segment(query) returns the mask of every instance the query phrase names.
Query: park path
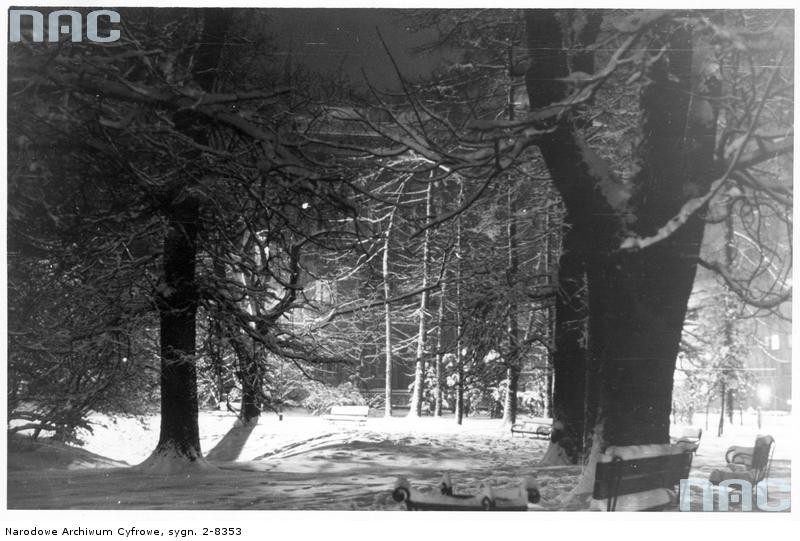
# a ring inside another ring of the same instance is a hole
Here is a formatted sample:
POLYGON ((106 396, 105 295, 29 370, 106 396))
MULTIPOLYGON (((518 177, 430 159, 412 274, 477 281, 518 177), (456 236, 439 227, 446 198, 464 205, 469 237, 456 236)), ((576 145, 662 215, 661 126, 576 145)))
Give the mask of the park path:
MULTIPOLYGON (((109 424, 106 433, 97 429, 94 442, 87 442, 87 450, 76 450, 72 461, 63 451, 44 447, 34 452, 9 452, 8 505, 10 509, 353 509, 393 510, 402 508, 390 498, 396 477, 406 477, 416 486, 432 490, 446 471, 459 491, 478 491, 483 484, 499 488, 515 486, 524 477, 534 475, 540 484, 543 510, 568 510, 558 502, 576 483, 580 467, 537 468, 548 442, 541 440, 511 437, 500 432, 497 420, 469 419, 461 428, 446 420, 426 418, 417 420, 370 418, 365 426, 335 425, 310 416, 282 421, 268 418, 251 430, 236 427, 229 416, 218 415, 203 419, 204 444, 211 467, 192 472, 159 476, 120 464, 135 464, 146 458, 153 433, 147 425, 139 435, 131 425, 109 424), (109 450, 109 455, 98 456, 101 449, 109 450)), ((723 466, 724 449, 732 442, 744 443, 754 435, 743 428, 726 438, 704 437, 693 463, 692 477, 707 478, 712 470, 723 466)), ((789 479, 791 469, 786 448, 780 449, 773 464, 772 477, 789 479)), ((699 509, 700 494, 693 492, 693 508, 699 509)))

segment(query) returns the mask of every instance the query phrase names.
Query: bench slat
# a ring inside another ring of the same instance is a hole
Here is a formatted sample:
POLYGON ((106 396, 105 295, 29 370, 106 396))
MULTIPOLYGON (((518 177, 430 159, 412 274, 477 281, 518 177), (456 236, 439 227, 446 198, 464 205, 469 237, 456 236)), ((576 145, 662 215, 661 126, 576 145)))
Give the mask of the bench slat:
POLYGON ((548 438, 552 431, 552 426, 547 419, 540 419, 541 422, 532 421, 519 423, 512 425, 511 429, 512 435, 517 434, 527 434, 542 438, 548 438))
POLYGON ((357 406, 332 406, 329 414, 325 415, 323 418, 329 421, 335 421, 356 422, 365 423, 369 413, 369 406, 357 406))
POLYGON ((332 415, 346 415, 363 416, 367 416, 369 412, 369 406, 364 406, 355 405, 351 406, 332 406, 330 413, 332 415))
POLYGON ((609 462, 598 462, 596 468, 593 498, 599 500, 607 499, 626 494, 632 494, 658 488, 674 489, 682 479, 688 478, 690 471, 693 454, 690 452, 626 460, 616 460, 609 462))
POLYGON ((665 455, 607 462, 598 462, 595 479, 610 479, 617 476, 635 476, 673 471, 679 471, 691 466, 692 457, 692 453, 678 453, 680 454, 665 455))

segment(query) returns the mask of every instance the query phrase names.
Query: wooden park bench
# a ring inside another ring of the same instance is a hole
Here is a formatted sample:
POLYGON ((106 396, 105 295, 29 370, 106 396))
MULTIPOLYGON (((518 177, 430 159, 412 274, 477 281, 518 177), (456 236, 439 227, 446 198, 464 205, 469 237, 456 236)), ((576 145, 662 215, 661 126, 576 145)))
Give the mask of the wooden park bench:
POLYGON ((549 439, 552 431, 552 420, 544 418, 533 418, 532 420, 524 422, 513 424, 511 428, 512 437, 518 434, 524 436, 528 436, 545 439, 549 439))
POLYGON ((351 405, 339 405, 335 406, 332 406, 329 414, 325 415, 323 418, 332 422, 356 422, 362 424, 366 422, 369 411, 369 406, 351 405))
POLYGON ((728 448, 725 457, 727 465, 726 469, 713 470, 708 478, 713 485, 718 485, 724 481, 741 480, 749 482, 754 491, 757 484, 768 476, 774 451, 775 441, 773 437, 768 435, 760 435, 756 439, 753 447, 739 446, 732 446, 728 448))
POLYGON ((474 494, 461 494, 455 493, 449 475, 445 474, 439 486, 439 491, 423 492, 411 487, 409 481, 404 478, 398 478, 392 493, 393 499, 400 503, 404 503, 408 511, 528 511, 528 504, 537 504, 541 498, 537 482, 532 478, 524 478, 518 487, 500 489, 484 488, 474 494))
POLYGON ((671 439, 672 443, 679 443, 686 442, 699 445, 703 432, 702 428, 688 427, 683 430, 679 436, 671 439))
POLYGON ((681 479, 688 479, 696 444, 680 443, 673 445, 648 445, 621 447, 610 447, 599 457, 596 468, 591 508, 595 510, 616 511, 652 511, 677 508, 679 487, 681 479))

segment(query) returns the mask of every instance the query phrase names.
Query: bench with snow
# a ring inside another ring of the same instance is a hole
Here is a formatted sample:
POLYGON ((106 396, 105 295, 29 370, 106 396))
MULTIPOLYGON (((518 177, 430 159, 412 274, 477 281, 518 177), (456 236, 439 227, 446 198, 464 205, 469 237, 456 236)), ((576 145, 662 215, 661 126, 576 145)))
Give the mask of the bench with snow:
POLYGON ((699 444, 702 437, 703 432, 702 428, 688 427, 683 430, 678 437, 671 437, 672 444, 686 442, 700 445, 699 444))
POLYGON ((774 437, 767 435, 758 435, 753 447, 739 446, 732 446, 728 448, 725 457, 727 465, 727 469, 717 469, 712 471, 708 480, 714 485, 731 489, 733 484, 742 487, 742 481, 749 483, 752 491, 756 490, 758 483, 766 478, 769 474, 775 443, 774 437))
POLYGON ((332 406, 329 414, 325 415, 323 418, 332 422, 337 422, 341 421, 346 422, 355 422, 362 424, 366 422, 369 411, 369 406, 349 405, 338 405, 336 406, 332 406))
POLYGON ((488 487, 482 488, 477 494, 455 494, 449 475, 445 473, 439 486, 439 491, 423 492, 412 487, 407 479, 398 477, 392 494, 393 500, 405 504, 408 511, 527 511, 530 504, 537 504, 540 499, 540 493, 536 480, 530 477, 522 479, 518 487, 495 489, 488 487))
POLYGON ((544 418, 534 418, 529 421, 513 424, 511 428, 512 437, 517 434, 539 438, 546 439, 550 437, 552 430, 552 420, 544 418))
POLYGON ((653 511, 677 508, 680 480, 688 478, 697 444, 683 442, 676 444, 659 444, 632 446, 610 447, 599 457, 596 467, 594 486, 591 505, 591 510, 610 511, 653 511))

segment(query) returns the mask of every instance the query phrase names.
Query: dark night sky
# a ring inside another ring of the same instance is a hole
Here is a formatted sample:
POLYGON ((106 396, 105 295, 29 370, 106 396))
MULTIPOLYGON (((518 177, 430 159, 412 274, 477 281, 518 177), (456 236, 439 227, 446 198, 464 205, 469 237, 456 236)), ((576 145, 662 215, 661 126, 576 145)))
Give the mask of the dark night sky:
POLYGON ((291 53, 296 60, 314 71, 329 72, 342 68, 345 73, 355 84, 364 79, 361 74, 362 67, 371 82, 379 87, 397 89, 398 85, 394 70, 378 36, 377 28, 383 37, 404 76, 413 80, 423 77, 437 67, 442 61, 442 56, 422 53, 413 53, 412 49, 430 40, 435 34, 431 32, 413 32, 407 28, 400 10, 378 9, 273 9, 270 13, 273 38, 279 54, 283 55, 291 53))

